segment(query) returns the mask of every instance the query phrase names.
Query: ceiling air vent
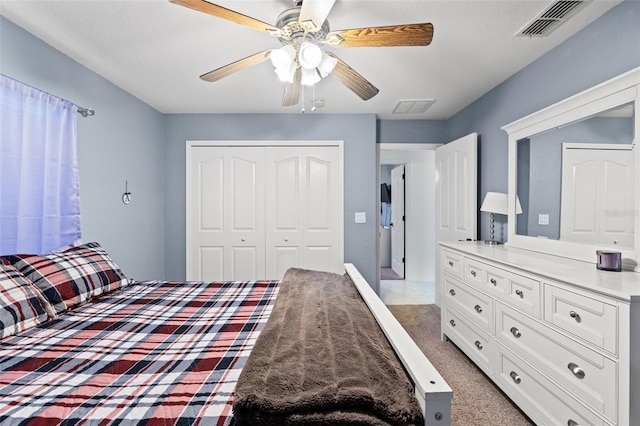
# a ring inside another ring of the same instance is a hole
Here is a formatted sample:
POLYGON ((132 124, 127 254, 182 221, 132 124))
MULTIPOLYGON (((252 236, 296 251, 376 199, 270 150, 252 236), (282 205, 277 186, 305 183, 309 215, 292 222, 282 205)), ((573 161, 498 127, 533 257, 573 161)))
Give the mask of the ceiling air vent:
POLYGON ((405 100, 399 100, 396 105, 391 114, 418 114, 425 113, 428 108, 435 102, 435 99, 409 99, 405 100))
POLYGON ((548 35, 577 11, 582 6, 588 1, 584 0, 574 0, 572 1, 558 1, 553 3, 546 8, 520 30, 516 34, 516 36, 543 37, 548 35))

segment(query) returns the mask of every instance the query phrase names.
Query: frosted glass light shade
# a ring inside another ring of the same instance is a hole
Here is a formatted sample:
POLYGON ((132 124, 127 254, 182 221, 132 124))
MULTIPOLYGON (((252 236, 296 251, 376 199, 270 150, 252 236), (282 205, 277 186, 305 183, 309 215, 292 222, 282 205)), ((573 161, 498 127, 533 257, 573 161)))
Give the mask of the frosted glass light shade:
POLYGON ((321 61, 323 57, 323 53, 319 46, 316 45, 307 41, 306 41, 301 44, 298 55, 298 60, 302 68, 307 69, 312 69, 317 68, 321 61))

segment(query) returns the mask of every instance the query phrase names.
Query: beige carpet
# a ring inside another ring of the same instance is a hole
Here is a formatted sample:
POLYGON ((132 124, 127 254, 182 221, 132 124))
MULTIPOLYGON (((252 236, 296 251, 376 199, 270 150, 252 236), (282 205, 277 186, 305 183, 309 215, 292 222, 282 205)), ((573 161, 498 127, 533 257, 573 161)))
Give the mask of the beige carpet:
POLYGON ((452 425, 469 426, 505 426, 534 425, 530 421, 453 343, 440 341, 440 309, 435 305, 393 305, 388 307, 393 314, 403 326, 419 347, 437 369, 453 390, 452 417, 452 425))

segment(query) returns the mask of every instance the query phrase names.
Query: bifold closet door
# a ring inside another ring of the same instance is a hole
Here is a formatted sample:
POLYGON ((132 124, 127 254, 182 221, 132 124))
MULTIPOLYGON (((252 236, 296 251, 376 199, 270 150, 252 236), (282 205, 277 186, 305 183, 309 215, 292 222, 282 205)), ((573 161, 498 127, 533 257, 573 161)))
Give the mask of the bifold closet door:
POLYGON ((189 169, 187 221, 188 242, 187 247, 187 279, 211 281, 220 280, 247 280, 262 279, 265 275, 265 239, 264 216, 265 212, 264 181, 265 147, 228 147, 192 146, 189 157, 189 169))
POLYGON ((285 147, 267 147, 266 154, 266 259, 267 279, 281 279, 284 273, 290 267, 294 267, 343 273, 343 169, 339 146, 308 147, 287 146, 285 147))
POLYGON ((296 267, 343 273, 343 215, 343 171, 342 148, 337 145, 305 146, 216 146, 194 144, 188 148, 187 198, 187 280, 227 280, 281 279, 287 268, 296 267))

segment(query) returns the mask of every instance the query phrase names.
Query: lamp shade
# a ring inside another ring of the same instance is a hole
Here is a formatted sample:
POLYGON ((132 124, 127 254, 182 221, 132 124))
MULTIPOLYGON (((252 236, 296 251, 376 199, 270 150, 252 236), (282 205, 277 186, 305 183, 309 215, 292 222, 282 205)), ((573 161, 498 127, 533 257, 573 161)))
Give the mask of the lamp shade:
MULTIPOLYGON (((508 195, 506 194, 494 192, 487 192, 481 206, 480 211, 506 215, 508 212, 508 195)), ((516 213, 518 214, 522 213, 522 209, 518 198, 516 196, 516 213)))

